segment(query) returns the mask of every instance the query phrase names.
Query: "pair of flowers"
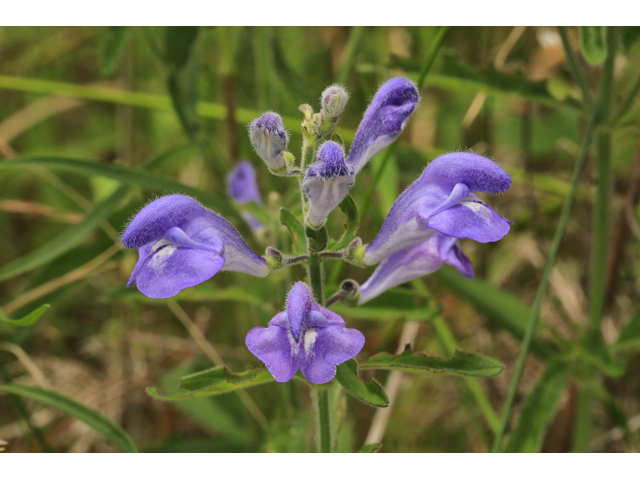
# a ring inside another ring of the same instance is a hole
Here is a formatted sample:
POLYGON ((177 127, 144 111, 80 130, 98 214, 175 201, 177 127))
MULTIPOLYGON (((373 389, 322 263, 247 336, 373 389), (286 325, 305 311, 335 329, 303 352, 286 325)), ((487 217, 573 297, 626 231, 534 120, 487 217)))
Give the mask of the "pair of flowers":
MULTIPOLYGON (((509 231, 510 223, 482 201, 473 191, 496 193, 509 189, 511 178, 491 160, 474 154, 461 152, 444 155, 434 160, 417 180, 397 199, 376 238, 368 245, 355 244, 347 253, 347 260, 361 266, 381 264, 357 292, 357 303, 362 304, 396 285, 430 273, 445 263, 453 265, 463 275, 473 278, 472 266, 456 242, 457 238, 470 238, 482 243, 497 241, 509 231)), ((153 298, 173 297, 181 290, 203 282, 222 270, 238 271, 259 277, 267 277, 272 270, 266 259, 256 254, 227 220, 202 206, 196 200, 180 195, 169 195, 146 205, 128 226, 122 238, 125 247, 139 249, 139 258, 127 286, 135 282, 142 293, 153 298)), ((314 383, 325 383, 335 376, 335 366, 355 356, 365 343, 361 332, 346 328, 341 317, 317 304, 305 283, 296 283, 289 293, 286 310, 272 319, 267 328, 257 326, 247 334, 246 345, 265 364, 277 381, 289 381, 299 368, 307 379, 314 383)), ((321 227, 332 210, 337 207, 355 181, 355 176, 371 158, 399 136, 418 103, 418 92, 411 82, 403 78, 393 78, 380 88, 366 111, 348 155, 337 143, 329 141, 322 144, 315 162, 304 173, 303 185, 309 200, 307 223, 314 227, 321 227)), ((274 174, 289 172, 292 155, 286 151, 288 136, 279 115, 269 111, 250 125, 250 136, 256 151, 274 174)), ((320 129, 334 125, 346 102, 344 91, 332 86, 323 95, 323 112, 330 113, 319 121, 320 129)), ((245 167, 230 184, 231 194, 240 201, 259 200, 254 177, 245 167)))

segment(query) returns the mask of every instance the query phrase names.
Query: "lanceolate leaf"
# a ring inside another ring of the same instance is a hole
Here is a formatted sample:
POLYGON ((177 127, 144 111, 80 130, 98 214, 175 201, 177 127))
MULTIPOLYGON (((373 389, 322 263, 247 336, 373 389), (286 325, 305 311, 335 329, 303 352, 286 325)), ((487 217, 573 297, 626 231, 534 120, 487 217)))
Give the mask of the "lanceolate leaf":
POLYGON ((530 453, 539 451, 543 441, 546 428, 555 415, 562 392, 565 390, 568 372, 566 365, 555 362, 549 365, 536 386, 533 392, 528 396, 515 431, 512 436, 506 450, 507 452, 530 453))
POLYGON ((387 407, 389 404, 389 399, 382 387, 374 378, 369 379, 365 384, 357 377, 357 369, 355 361, 350 360, 337 366, 336 379, 349 394, 365 404, 377 407, 387 407))
POLYGON ((305 232, 303 224, 292 214, 284 208, 281 208, 280 213, 280 222, 287 227, 292 237, 293 243, 293 248, 296 253, 303 254, 307 253, 305 232))
POLYGON ((147 393, 153 397, 161 400, 172 401, 216 395, 265 383, 276 381, 274 379, 264 367, 257 369, 250 369, 244 372, 239 373, 235 373, 224 367, 215 367, 207 370, 182 377, 180 386, 177 393, 172 395, 162 395, 156 388, 152 387, 147 388, 147 393))
POLYGON ((39 307, 20 319, 13 320, 3 315, 0 310, 0 321, 16 326, 26 327, 31 325, 38 321, 44 313, 51 305, 46 304, 39 307))
POLYGON ((173 179, 160 175, 139 169, 126 168, 121 166, 101 163, 95 161, 53 156, 26 156, 0 162, 0 170, 30 167, 34 166, 47 168, 53 170, 60 170, 90 176, 100 176, 114 179, 125 184, 147 189, 159 193, 180 193, 192 196, 224 216, 228 219, 243 224, 247 224, 235 207, 225 199, 210 191, 186 185, 173 179))
POLYGON ((578 28, 580 35, 580 44, 583 57, 592 65, 596 66, 604 62, 607 55, 606 32, 607 27, 601 26, 580 26, 578 28))
POLYGON ((113 422, 96 411, 84 405, 54 391, 29 386, 14 384, 0 384, 0 391, 21 396, 35 400, 57 409, 77 419, 82 421, 116 445, 124 452, 136 452, 136 447, 130 436, 120 427, 113 422))
POLYGON ((122 53, 132 33, 133 27, 129 26, 113 26, 109 28, 109 34, 102 42, 100 46, 100 67, 102 75, 109 75, 113 72, 122 53))
MULTIPOLYGON (((530 314, 529 308, 512 295, 503 292, 489 284, 478 279, 470 280, 458 274, 454 269, 444 267, 433 273, 439 282, 459 296, 460 298, 469 302, 481 313, 487 316, 488 321, 495 326, 506 330, 519 339, 523 338, 526 326, 526 321, 530 314)), ((533 338, 530 349, 541 359, 548 358, 551 352, 550 347, 539 339, 533 338)))
POLYGON ((359 224, 358 211, 356 204, 350 196, 346 196, 339 206, 339 207, 346 216, 345 223, 344 222, 345 230, 343 236, 339 239, 335 245, 330 246, 329 250, 337 251, 346 248, 351 242, 355 238, 359 224))
POLYGON ((398 355, 393 355, 385 352, 377 354, 360 364, 360 369, 378 369, 407 371, 417 373, 421 372, 442 373, 452 373, 461 375, 481 377, 489 377, 497 375, 505 368, 498 360, 479 354, 456 351, 453 357, 446 359, 430 357, 420 353, 414 353, 408 346, 404 352, 398 355))

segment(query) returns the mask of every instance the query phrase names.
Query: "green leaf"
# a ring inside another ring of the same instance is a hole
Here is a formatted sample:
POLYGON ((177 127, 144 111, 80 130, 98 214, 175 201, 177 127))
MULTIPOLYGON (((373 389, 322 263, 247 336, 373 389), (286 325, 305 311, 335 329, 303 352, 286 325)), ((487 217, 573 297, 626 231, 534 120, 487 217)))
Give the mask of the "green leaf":
POLYGON ((547 426, 553 418, 558 407, 559 401, 566 386, 568 373, 567 366, 556 362, 551 362, 538 382, 532 393, 528 396, 524 406, 517 426, 507 446, 506 451, 522 453, 538 452, 542 444, 547 426))
POLYGON ((294 252, 301 254, 307 253, 305 230, 303 224, 290 212, 284 208, 280 208, 280 220, 281 224, 287 227, 291 235, 293 243, 292 243, 294 252))
POLYGON ((310 241, 309 246, 309 250, 313 252, 319 252, 325 250, 328 244, 328 236, 327 232, 326 227, 322 227, 317 230, 307 226, 306 229, 306 235, 310 241))
MULTIPOLYGON (((270 313, 275 313, 269 304, 268 299, 261 298, 253 293, 248 292, 239 286, 233 286, 225 288, 221 288, 215 285, 208 283, 204 283, 181 291, 174 299, 179 302, 183 301, 192 302, 215 301, 228 301, 241 302, 248 305, 254 305, 270 313)), ((109 300, 126 301, 133 301, 151 304, 162 304, 166 303, 166 299, 153 299, 145 296, 136 289, 126 287, 122 285, 114 287, 107 292, 105 299, 109 300)))
POLYGON ((332 307, 337 313, 354 318, 373 320, 394 320, 403 318, 407 320, 416 321, 429 321, 436 317, 441 311, 441 307, 434 307, 426 297, 418 295, 405 289, 394 288, 360 306, 353 308, 340 303, 332 307))
POLYGON ((130 453, 137 451, 135 444, 129 435, 119 426, 96 411, 57 392, 36 387, 14 384, 0 384, 0 391, 21 396, 35 400, 57 409, 85 423, 109 440, 124 452, 130 453))
POLYGON ((100 49, 100 68, 102 75, 107 76, 112 74, 119 59, 130 37, 133 30, 131 26, 110 26, 108 37, 101 42, 100 49))
POLYGON ((244 372, 238 373, 231 372, 227 367, 215 367, 207 370, 182 377, 180 386, 176 394, 170 395, 161 395, 156 388, 152 387, 147 388, 147 393, 153 397, 161 400, 170 401, 174 401, 221 394, 236 390, 274 381, 274 379, 264 367, 257 369, 250 369, 244 372))
MULTIPOLYGON (((470 280, 460 275, 452 268, 441 268, 433 274, 439 282, 463 299, 471 303, 478 311, 486 316, 490 323, 509 332, 517 338, 521 340, 524 336, 527 320, 530 315, 530 309, 514 296, 503 292, 480 279, 470 280)), ((547 358, 551 353, 549 346, 535 336, 531 343, 531 350, 541 359, 547 358)))
POLYGON ((376 407, 387 407, 390 403, 387 395, 376 379, 370 378, 365 384, 357 377, 357 367, 355 361, 351 360, 337 366, 336 379, 349 394, 358 400, 368 405, 376 407))
POLYGON ((39 307, 20 319, 13 320, 3 315, 0 309, 0 321, 16 326, 24 327, 29 326, 37 322, 44 313, 51 305, 46 304, 39 307))
POLYGON ((582 54, 586 61, 594 66, 602 64, 607 56, 606 27, 602 26, 579 26, 578 28, 580 36, 580 45, 582 54))
POLYGON ((191 52, 199 33, 199 27, 195 26, 167 26, 165 32, 165 60, 169 66, 178 69, 182 68, 188 62, 191 52))
POLYGON ((114 193, 104 200, 98 203, 86 214, 81 222, 69 228, 59 235, 38 248, 0 268, 0 281, 8 279, 46 264, 82 243, 85 239, 118 205, 128 190, 128 187, 120 187, 114 193))
POLYGON ((624 350, 640 346, 640 309, 634 317, 622 330, 616 342, 612 347, 613 352, 614 351, 624 350))
POLYGON ((479 354, 456 351, 451 359, 443 359, 435 357, 430 357, 420 353, 415 353, 407 346, 404 352, 398 355, 394 355, 384 352, 377 354, 360 364, 360 369, 373 369, 398 370, 412 372, 450 373, 468 376, 483 377, 490 377, 495 376, 502 372, 504 367, 500 362, 492 358, 479 354))
POLYGON ((370 444, 363 446, 363 447, 359 453, 376 453, 380 451, 382 447, 382 443, 372 443, 374 444, 370 444))
POLYGON ((329 250, 336 251, 345 249, 355 237, 359 226, 359 219, 357 206, 351 197, 347 195, 339 205, 340 209, 345 213, 346 217, 344 225, 345 231, 341 238, 337 241, 335 245, 331 246, 329 250))
MULTIPOLYGON (((443 65, 440 73, 430 73, 426 79, 425 84, 452 90, 465 91, 484 91, 490 94, 505 95, 516 95, 528 100, 541 103, 557 105, 558 101, 548 92, 546 81, 532 81, 519 74, 505 74, 490 66, 483 68, 477 68, 463 62, 452 55, 442 54, 443 65)), ((422 62, 397 58, 392 58, 389 68, 401 67, 410 72, 418 73, 422 67, 422 62)), ((573 99, 568 99, 561 104, 577 108, 581 108, 579 103, 573 99)))
POLYGON ((0 162, 0 170, 30 167, 43 167, 53 170, 60 170, 88 176, 100 176, 115 179, 125 184, 144 188, 157 193, 180 193, 192 196, 225 216, 229 220, 234 220, 241 224, 246 225, 245 221, 237 210, 230 202, 213 192, 190 186, 170 178, 139 169, 130 168, 87 160, 53 156, 25 156, 0 162))

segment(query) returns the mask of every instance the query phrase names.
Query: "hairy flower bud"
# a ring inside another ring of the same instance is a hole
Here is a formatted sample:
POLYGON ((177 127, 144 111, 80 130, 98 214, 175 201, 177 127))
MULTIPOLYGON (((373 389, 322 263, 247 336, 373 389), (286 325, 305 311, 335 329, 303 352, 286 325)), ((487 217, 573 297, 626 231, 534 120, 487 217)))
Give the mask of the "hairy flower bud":
POLYGON ((328 87, 322 92, 321 99, 322 113, 325 118, 334 119, 340 116, 343 112, 349 98, 349 94, 344 87, 338 84, 335 84, 328 87))
POLYGON ((267 112, 250 123, 249 128, 249 133, 251 142, 256 152, 260 157, 266 163, 273 173, 283 173, 286 169, 286 163, 284 155, 288 142, 288 134, 285 129, 284 124, 280 115, 274 112, 267 112))

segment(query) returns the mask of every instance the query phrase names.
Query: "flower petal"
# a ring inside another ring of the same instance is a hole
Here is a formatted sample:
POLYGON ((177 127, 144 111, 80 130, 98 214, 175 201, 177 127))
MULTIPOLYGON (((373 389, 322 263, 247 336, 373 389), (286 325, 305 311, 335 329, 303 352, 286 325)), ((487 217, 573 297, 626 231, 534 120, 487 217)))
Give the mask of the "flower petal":
POLYGON ((447 235, 458 238, 469 238, 481 243, 494 242, 503 238, 509 231, 511 222, 500 215, 474 195, 469 195, 462 201, 426 219, 428 227, 447 235))
POLYGON ((147 256, 143 264, 136 273, 135 279, 138 289, 149 298, 167 298, 175 296, 183 289, 197 285, 207 280, 217 273, 224 265, 225 259, 217 252, 178 246, 161 240, 156 243, 163 243, 147 256))
POLYGON ((389 80, 378 90, 366 111, 357 131, 347 159, 347 164, 353 166, 356 174, 360 171, 373 156, 385 148, 397 138, 403 130, 410 115, 414 112, 419 100, 418 92, 414 84, 406 78, 397 77, 389 80))
POLYGON ((273 377, 279 382, 286 382, 292 379, 297 371, 299 366, 296 355, 292 351, 289 335, 286 329, 276 325, 269 325, 269 327, 255 327, 249 331, 245 339, 245 343, 250 352, 263 362, 273 377))
POLYGON ((256 174, 254 169, 250 162, 241 160, 227 178, 228 195, 241 204, 245 204, 252 201, 259 205, 262 203, 261 197, 258 188, 256 178, 256 174))
POLYGON ((352 358, 358 354, 364 345, 364 334, 354 329, 348 329, 342 326, 337 325, 315 330, 311 329, 307 330, 304 337, 304 350, 301 356, 300 365, 301 372, 311 383, 320 384, 326 383, 335 377, 336 371, 336 366, 352 358))

